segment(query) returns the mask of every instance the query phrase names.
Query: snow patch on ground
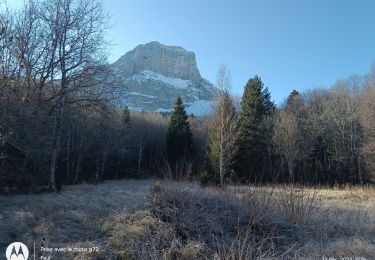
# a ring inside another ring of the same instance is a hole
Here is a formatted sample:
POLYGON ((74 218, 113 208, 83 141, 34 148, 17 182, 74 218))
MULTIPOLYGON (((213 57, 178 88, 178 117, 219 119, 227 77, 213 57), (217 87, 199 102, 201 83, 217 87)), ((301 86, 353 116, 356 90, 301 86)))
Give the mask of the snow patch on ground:
POLYGON ((186 108, 186 110, 188 115, 193 114, 196 116, 207 116, 212 114, 213 113, 214 105, 215 102, 213 101, 201 100, 197 100, 192 103, 188 105, 187 103, 186 108))
MULTIPOLYGON (((197 100, 192 103, 188 104, 186 104, 186 111, 188 115, 194 114, 194 116, 198 116, 199 117, 204 116, 208 116, 212 114, 214 109, 214 101, 201 100, 197 100)), ((173 111, 171 110, 173 109, 160 108, 157 109, 152 112, 168 113, 173 111)))
POLYGON ((188 86, 192 84, 190 80, 185 80, 177 78, 169 77, 163 75, 149 70, 145 70, 132 76, 127 80, 134 80, 141 83, 142 82, 150 80, 158 82, 158 81, 163 83, 169 87, 175 88, 178 89, 184 89, 188 88, 188 86))
POLYGON ((157 109, 152 112, 166 113, 168 113, 172 111, 172 109, 160 108, 157 109))
POLYGON ((137 92, 129 92, 124 95, 129 96, 139 96, 151 98, 156 98, 155 96, 142 94, 137 92))

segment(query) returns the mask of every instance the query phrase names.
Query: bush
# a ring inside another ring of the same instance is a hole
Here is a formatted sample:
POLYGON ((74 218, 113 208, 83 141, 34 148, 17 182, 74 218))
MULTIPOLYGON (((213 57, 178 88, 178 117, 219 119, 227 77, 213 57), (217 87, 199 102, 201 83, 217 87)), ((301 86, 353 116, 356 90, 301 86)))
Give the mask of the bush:
POLYGON ((274 240, 266 222, 261 225, 255 223, 250 210, 236 199, 215 193, 198 189, 193 185, 184 186, 174 183, 168 187, 156 185, 152 188, 148 198, 148 203, 151 207, 146 209, 122 213, 103 225, 103 230, 111 232, 110 244, 115 250, 119 259, 238 259, 275 258, 278 253, 275 249, 274 240))

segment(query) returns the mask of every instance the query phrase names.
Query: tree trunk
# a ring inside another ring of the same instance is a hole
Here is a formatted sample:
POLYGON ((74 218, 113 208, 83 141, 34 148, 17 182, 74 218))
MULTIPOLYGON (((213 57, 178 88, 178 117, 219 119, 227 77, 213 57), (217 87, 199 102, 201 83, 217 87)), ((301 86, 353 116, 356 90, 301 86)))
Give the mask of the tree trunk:
POLYGON ((62 125, 63 111, 63 104, 64 100, 62 95, 59 99, 55 118, 55 123, 53 139, 52 150, 52 155, 50 168, 49 185, 49 190, 52 191, 56 191, 56 167, 58 156, 60 149, 61 129, 62 125))
POLYGON ((139 177, 141 171, 141 167, 142 153, 142 137, 140 138, 139 149, 138 164, 138 170, 137 172, 139 177))
POLYGON ((221 108, 219 108, 220 110, 220 130, 219 128, 220 134, 220 138, 219 143, 220 141, 219 150, 219 165, 220 185, 222 189, 224 186, 224 176, 225 172, 224 167, 225 167, 224 162, 224 137, 225 125, 224 121, 225 113, 226 112, 225 109, 224 97, 225 96, 221 95, 220 100, 221 105, 220 103, 221 108))
POLYGON ((220 146, 219 163, 219 167, 220 181, 220 185, 223 189, 224 185, 224 160, 223 155, 224 157, 223 150, 223 130, 225 129, 220 129, 221 133, 220 142, 220 146))
MULTIPOLYGON (((62 59, 61 62, 62 73, 61 76, 61 87, 58 99, 56 110, 55 125, 53 143, 52 152, 51 167, 50 172, 49 189, 51 191, 56 191, 56 165, 58 157, 60 151, 61 131, 64 113, 64 105, 65 91, 67 87, 67 83, 64 59, 62 59)), ((53 76, 52 81, 53 83, 53 76)))
POLYGON ((71 127, 69 123, 68 137, 67 148, 66 155, 66 159, 67 175, 67 183, 70 184, 70 153, 71 137, 71 127))
POLYGON ((360 156, 358 154, 358 169, 357 173, 358 177, 358 182, 359 180, 360 185, 363 185, 363 174, 362 169, 360 156))
POLYGON ((73 183, 76 184, 76 182, 77 182, 80 170, 80 165, 82 154, 81 149, 82 151, 83 137, 83 127, 81 130, 80 142, 78 152, 78 157, 76 165, 75 178, 73 183))
POLYGON ((288 168, 290 180, 293 184, 294 182, 294 175, 293 168, 293 164, 290 160, 288 163, 288 168))
POLYGON ((109 148, 106 148, 104 152, 103 153, 102 163, 100 172, 99 181, 102 182, 103 182, 103 177, 106 164, 108 157, 109 152, 109 148))

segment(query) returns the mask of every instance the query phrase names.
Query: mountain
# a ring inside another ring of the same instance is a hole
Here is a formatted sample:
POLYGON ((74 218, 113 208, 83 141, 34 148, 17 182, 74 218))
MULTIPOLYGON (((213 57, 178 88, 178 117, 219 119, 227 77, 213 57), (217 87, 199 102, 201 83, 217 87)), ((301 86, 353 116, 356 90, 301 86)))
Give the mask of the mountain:
POLYGON ((185 104, 188 114, 192 113, 197 116, 202 116, 208 114, 212 111, 213 101, 218 89, 206 79, 202 78, 198 69, 194 52, 188 51, 181 47, 164 45, 157 42, 151 42, 149 43, 140 45, 125 54, 110 66, 121 85, 120 105, 128 107, 133 110, 140 111, 169 112, 173 109, 173 104, 177 96, 181 96, 185 104))

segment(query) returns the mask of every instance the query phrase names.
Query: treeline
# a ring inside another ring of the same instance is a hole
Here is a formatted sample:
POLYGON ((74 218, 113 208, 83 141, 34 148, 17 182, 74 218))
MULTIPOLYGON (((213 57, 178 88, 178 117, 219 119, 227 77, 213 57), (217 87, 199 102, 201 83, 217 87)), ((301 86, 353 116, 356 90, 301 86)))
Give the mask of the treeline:
POLYGON ((329 90, 317 89, 301 93, 293 91, 281 107, 276 107, 268 90, 257 76, 247 81, 241 101, 233 100, 230 94, 230 77, 224 66, 219 69, 217 86, 221 89, 214 115, 208 118, 187 117, 181 98, 177 100, 172 115, 153 113, 139 113, 120 108, 116 98, 121 95, 111 71, 107 69, 105 32, 108 21, 100 0, 29 0, 22 9, 12 14, 4 5, 0 14, 0 191, 26 190, 58 190, 64 185, 86 182, 100 182, 106 179, 147 177, 156 175, 174 178, 195 178, 206 184, 224 184, 232 182, 298 182, 310 184, 365 183, 375 179, 375 71, 364 77, 355 77, 339 82, 329 90))
POLYGON ((294 89, 283 104, 277 108, 271 100, 270 93, 257 75, 247 82, 238 110, 229 94, 229 76, 225 68, 221 68, 218 73, 218 86, 222 88, 222 93, 219 97, 215 115, 211 122, 206 169, 200 180, 205 183, 219 183, 223 185, 225 181, 260 182, 297 182, 305 184, 327 184, 331 185, 348 183, 359 184, 375 182, 375 70, 363 77, 355 76, 343 81, 339 81, 329 89, 314 89, 300 93, 294 89))
POLYGON ((33 189, 37 190, 44 186, 50 190, 60 189, 62 184, 70 184, 85 181, 101 181, 105 178, 132 176, 141 172, 155 157, 150 151, 150 147, 158 147, 151 152, 158 153, 159 146, 153 135, 161 135, 163 121, 156 114, 151 120, 149 115, 140 115, 134 116, 131 123, 129 117, 116 110, 115 100, 120 90, 116 89, 116 83, 106 65, 106 51, 105 31, 108 24, 108 17, 104 11, 101 0, 38 0, 27 1, 22 9, 15 12, 9 12, 6 5, 2 2, 0 17, 0 183, 0 190, 33 189), (132 153, 141 155, 143 167, 135 167, 135 171, 129 166, 138 165, 137 157, 128 156, 132 153))

